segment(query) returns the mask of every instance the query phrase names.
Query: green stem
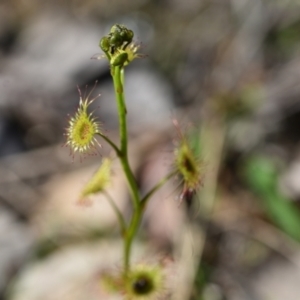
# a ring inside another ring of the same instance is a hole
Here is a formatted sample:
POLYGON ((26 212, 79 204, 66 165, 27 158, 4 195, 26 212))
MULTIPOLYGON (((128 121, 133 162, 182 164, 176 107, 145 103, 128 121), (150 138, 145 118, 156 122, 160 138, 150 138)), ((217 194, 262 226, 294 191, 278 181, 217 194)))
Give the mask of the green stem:
POLYGON ((128 142, 127 133, 127 127, 126 116, 127 114, 125 102, 123 86, 121 78, 121 68, 117 65, 113 70, 113 79, 116 98, 117 102, 119 122, 120 142, 120 149, 118 155, 120 160, 127 179, 129 184, 131 194, 134 208, 137 209, 140 205, 140 200, 138 192, 138 188, 137 183, 129 164, 128 157, 128 153, 127 146, 128 142))
POLYGON ((132 242, 135 235, 139 226, 142 214, 140 199, 137 183, 129 164, 128 157, 128 141, 127 126, 126 117, 127 113, 125 101, 123 83, 124 85, 124 70, 119 66, 111 66, 112 70, 111 74, 112 74, 116 98, 117 104, 119 121, 120 143, 120 148, 118 154, 117 152, 119 158, 129 185, 133 206, 133 215, 127 231, 126 230, 124 245, 124 275, 126 276, 129 270, 130 266, 130 255, 132 242))
POLYGON ((96 133, 103 138, 115 151, 118 156, 120 156, 120 152, 121 153, 118 147, 106 136, 101 133, 96 133))
POLYGON ((122 214, 112 197, 106 192, 105 191, 103 192, 111 206, 115 213, 116 213, 117 217, 121 230, 122 235, 125 235, 127 230, 126 224, 122 214))
POLYGON ((124 68, 121 68, 121 82, 124 87, 124 68))
POLYGON ((121 78, 121 68, 118 66, 113 67, 112 65, 113 71, 112 69, 113 80, 115 92, 117 103, 119 121, 120 137, 120 148, 123 155, 127 157, 127 126, 126 117, 127 113, 125 101, 123 84, 121 78))
POLYGON ((132 244, 134 238, 137 232, 142 217, 142 213, 143 211, 140 206, 138 209, 134 210, 133 214, 127 233, 125 237, 124 250, 124 276, 126 277, 130 268, 130 256, 132 244))
MULTIPOLYGON (((176 172, 172 172, 157 183, 143 198, 139 203, 138 209, 135 210, 130 224, 128 230, 127 234, 127 238, 125 242, 124 252, 125 260, 125 277, 126 275, 126 266, 130 266, 129 265, 129 256, 130 254, 132 241, 137 232, 143 213, 143 212, 148 200, 153 194, 155 192, 164 184, 171 178, 176 174, 176 172)), ((127 268, 128 271, 128 267, 127 268)))
POLYGON ((148 199, 160 188, 170 179, 174 176, 176 175, 177 171, 173 171, 159 181, 147 194, 143 197, 141 201, 142 209, 146 206, 148 199))

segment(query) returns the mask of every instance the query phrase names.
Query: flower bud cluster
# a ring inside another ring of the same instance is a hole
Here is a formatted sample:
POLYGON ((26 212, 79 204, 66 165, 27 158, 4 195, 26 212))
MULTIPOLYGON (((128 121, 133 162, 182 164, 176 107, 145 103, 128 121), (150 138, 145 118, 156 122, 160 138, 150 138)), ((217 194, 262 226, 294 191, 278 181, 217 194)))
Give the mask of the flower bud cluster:
POLYGON ((112 27, 109 34, 103 37, 100 42, 100 47, 105 53, 107 52, 113 54, 116 50, 121 49, 125 50, 126 48, 132 41, 134 34, 132 30, 128 29, 123 25, 115 24, 117 25, 112 26, 112 27))
POLYGON ((118 66, 123 67, 127 65, 134 59, 141 56, 137 52, 139 45, 132 43, 134 35, 133 31, 127 28, 123 25, 115 24, 111 29, 109 33, 100 40, 99 45, 105 54, 109 61, 112 66, 118 66))

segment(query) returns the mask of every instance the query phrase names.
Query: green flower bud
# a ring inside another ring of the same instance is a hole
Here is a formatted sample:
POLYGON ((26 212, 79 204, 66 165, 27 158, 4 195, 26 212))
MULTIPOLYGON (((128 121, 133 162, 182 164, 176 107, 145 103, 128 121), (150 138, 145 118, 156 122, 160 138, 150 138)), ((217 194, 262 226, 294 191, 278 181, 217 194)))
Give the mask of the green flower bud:
POLYGON ((120 52, 122 53, 118 53, 111 58, 111 65, 116 66, 121 66, 121 67, 125 65, 128 60, 128 54, 125 52, 120 52))
POLYGON ((123 67, 128 65, 132 61, 136 58, 140 58, 144 56, 140 54, 139 55, 138 50, 141 46, 132 42, 134 35, 133 30, 127 29, 124 25, 116 24, 111 27, 110 32, 100 40, 99 44, 100 48, 104 51, 109 62, 111 66, 118 66, 123 67))
POLYGON ((123 27, 124 29, 124 25, 116 24, 112 26, 110 30, 110 34, 112 34, 116 32, 118 32, 122 30, 123 27))
POLYGON ((128 29, 123 25, 115 24, 117 25, 112 26, 111 30, 109 35, 111 36, 110 41, 111 42, 110 45, 116 49, 122 47, 122 49, 124 49, 132 42, 134 34, 132 30, 128 29))
POLYGON ((133 31, 126 28, 125 29, 125 30, 121 32, 121 37, 122 35, 124 45, 123 49, 127 49, 125 48, 132 42, 134 34, 133 31))
POLYGON ((111 47, 113 47, 117 48, 121 47, 124 42, 124 37, 123 39, 122 33, 125 29, 123 28, 126 28, 122 25, 117 24, 113 26, 112 27, 109 34, 110 38, 110 43, 111 47))
POLYGON ((106 36, 105 36, 100 40, 99 44, 100 48, 106 53, 109 51, 110 47, 110 41, 108 37, 106 36))

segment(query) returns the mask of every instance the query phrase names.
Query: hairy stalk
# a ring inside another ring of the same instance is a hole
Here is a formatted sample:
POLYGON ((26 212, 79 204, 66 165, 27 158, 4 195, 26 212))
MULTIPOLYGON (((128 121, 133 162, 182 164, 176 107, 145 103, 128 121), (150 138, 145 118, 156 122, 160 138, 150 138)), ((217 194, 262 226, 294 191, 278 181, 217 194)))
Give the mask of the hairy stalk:
POLYGON ((192 283, 189 285, 181 286, 173 300, 190 299, 192 292, 192 284, 197 270, 195 267, 191 269, 191 266, 200 266, 202 255, 207 234, 207 227, 211 217, 213 210, 215 204, 219 170, 222 162, 222 157, 224 150, 226 139, 226 129, 224 129, 225 125, 219 118, 210 120, 205 119, 200 137, 199 137, 203 146, 203 155, 209 163, 209 171, 207 171, 202 189, 200 190, 198 199, 201 199, 201 204, 196 216, 188 222, 185 225, 182 229, 182 235, 180 249, 180 256, 179 263, 181 271, 179 282, 187 280, 192 283), (199 224, 204 221, 205 225, 204 227, 199 227, 199 224))

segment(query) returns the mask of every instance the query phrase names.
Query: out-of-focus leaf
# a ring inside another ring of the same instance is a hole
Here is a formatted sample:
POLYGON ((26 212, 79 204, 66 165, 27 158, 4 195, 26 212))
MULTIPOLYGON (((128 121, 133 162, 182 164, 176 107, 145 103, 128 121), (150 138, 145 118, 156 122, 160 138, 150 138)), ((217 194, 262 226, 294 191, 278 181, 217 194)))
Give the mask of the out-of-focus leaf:
POLYGON ((278 189, 278 172, 275 164, 273 160, 269 158, 260 156, 256 156, 248 159, 245 164, 244 171, 245 178, 251 189, 257 193, 261 200, 261 202, 267 214, 273 221, 276 225, 296 240, 300 241, 300 213, 296 206, 288 199, 282 195, 278 189))

